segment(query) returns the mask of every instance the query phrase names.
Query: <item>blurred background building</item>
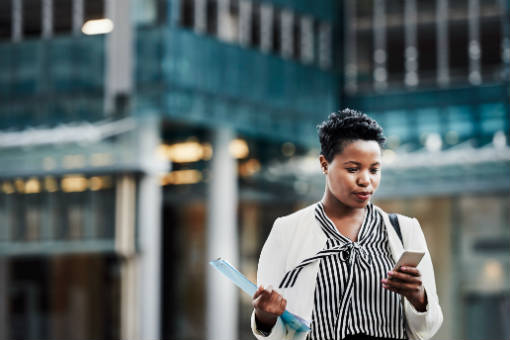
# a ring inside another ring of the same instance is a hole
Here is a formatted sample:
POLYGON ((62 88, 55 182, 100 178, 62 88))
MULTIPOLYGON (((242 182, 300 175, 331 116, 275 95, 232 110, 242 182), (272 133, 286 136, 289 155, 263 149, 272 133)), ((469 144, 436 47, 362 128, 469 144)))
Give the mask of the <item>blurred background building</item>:
POLYGON ((318 163, 319 145, 314 126, 338 108, 350 107, 366 112, 381 123, 389 140, 384 155, 383 179, 375 203, 386 209, 419 218, 427 238, 436 272, 436 283, 446 319, 436 338, 491 339, 510 337, 510 245, 509 214, 510 12, 507 0, 314 0, 4 0, 0 4, 0 339, 158 339, 252 339, 249 323, 251 300, 210 269, 207 262, 220 256, 229 260, 255 282, 258 255, 275 218, 319 200, 325 187, 318 163))

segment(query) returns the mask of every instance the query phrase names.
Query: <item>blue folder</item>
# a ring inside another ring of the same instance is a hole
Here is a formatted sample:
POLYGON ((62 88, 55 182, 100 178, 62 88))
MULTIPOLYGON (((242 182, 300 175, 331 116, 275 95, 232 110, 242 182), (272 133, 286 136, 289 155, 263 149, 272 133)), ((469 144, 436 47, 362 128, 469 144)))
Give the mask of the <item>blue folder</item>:
MULTIPOLYGON (((240 288, 245 292, 251 296, 255 294, 257 287, 254 283, 249 280, 241 273, 234 267, 224 259, 218 258, 217 260, 208 262, 212 266, 232 281, 236 285, 240 288)), ((310 323, 296 315, 291 313, 286 310, 280 317, 284 323, 297 332, 302 332, 310 330, 310 323)))

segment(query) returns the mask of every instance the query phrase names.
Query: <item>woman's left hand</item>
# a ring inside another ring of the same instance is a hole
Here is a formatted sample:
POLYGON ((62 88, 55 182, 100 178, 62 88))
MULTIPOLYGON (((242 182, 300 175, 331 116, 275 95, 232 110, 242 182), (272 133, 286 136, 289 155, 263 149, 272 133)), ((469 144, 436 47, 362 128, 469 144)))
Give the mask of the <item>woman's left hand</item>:
POLYGON ((427 298, 425 290, 422 283, 420 271, 415 267, 407 266, 403 266, 397 271, 388 271, 388 278, 383 279, 382 282, 384 288, 402 295, 405 296, 418 312, 422 312, 426 310, 427 302, 427 298))

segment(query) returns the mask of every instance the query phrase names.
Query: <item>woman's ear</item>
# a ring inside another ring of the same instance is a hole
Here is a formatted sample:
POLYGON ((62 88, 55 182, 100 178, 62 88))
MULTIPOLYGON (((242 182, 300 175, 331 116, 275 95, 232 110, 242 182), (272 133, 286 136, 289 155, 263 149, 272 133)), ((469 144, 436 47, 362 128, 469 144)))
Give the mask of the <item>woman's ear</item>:
POLYGON ((319 163, 320 161, 321 168, 324 174, 327 174, 328 168, 328 163, 325 157, 321 154, 319 158, 319 163))

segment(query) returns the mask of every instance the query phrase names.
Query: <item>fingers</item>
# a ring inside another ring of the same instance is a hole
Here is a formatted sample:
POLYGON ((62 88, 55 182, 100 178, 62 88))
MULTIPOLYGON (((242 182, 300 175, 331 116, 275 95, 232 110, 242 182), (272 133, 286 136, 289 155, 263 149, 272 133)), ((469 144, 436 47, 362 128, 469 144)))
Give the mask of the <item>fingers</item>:
POLYGON ((407 283, 394 281, 386 279, 384 279, 383 281, 382 279, 383 287, 385 288, 399 293, 402 294, 419 292, 422 288, 422 286, 414 283, 407 283))
MULTIPOLYGON (((420 285, 422 284, 421 277, 420 275, 416 276, 414 270, 412 274, 410 274, 399 272, 393 271, 389 271, 388 274, 388 278, 391 280, 395 281, 395 279, 401 281, 405 283, 412 283, 420 285)), ((419 275, 419 270, 418 273, 419 275)))
POLYGON ((269 286, 264 289, 261 285, 257 290, 253 297, 252 304, 254 308, 264 312, 276 315, 281 315, 285 310, 287 303, 286 299, 284 298, 270 286, 269 286))
POLYGON ((253 300, 260 296, 260 295, 262 292, 263 290, 264 292, 264 288, 261 284, 256 291, 253 297, 252 298, 253 300))
POLYGON ((403 266, 399 268, 399 271, 402 272, 409 274, 413 276, 421 276, 421 274, 419 270, 415 267, 405 266, 403 266))

